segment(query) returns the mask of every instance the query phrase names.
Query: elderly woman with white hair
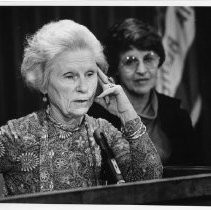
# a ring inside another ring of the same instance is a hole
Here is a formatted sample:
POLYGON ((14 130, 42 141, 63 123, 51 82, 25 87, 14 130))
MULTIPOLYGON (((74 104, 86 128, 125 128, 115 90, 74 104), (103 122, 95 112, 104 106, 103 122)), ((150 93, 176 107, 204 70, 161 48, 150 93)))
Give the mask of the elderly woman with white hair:
POLYGON ((0 128, 0 171, 3 175, 8 195, 12 195, 87 187, 102 185, 110 178, 103 156, 94 136, 94 131, 97 130, 103 133, 126 182, 150 179, 161 178, 162 174, 162 165, 158 154, 146 131, 145 127, 133 108, 121 87, 111 83, 105 74, 107 70, 107 63, 104 57, 102 45, 86 27, 69 20, 62 20, 46 24, 31 37, 27 41, 24 53, 24 57, 21 69, 21 73, 27 85, 43 93, 43 100, 48 104, 44 110, 37 111, 18 119, 11 120, 5 125, 0 128), (122 123, 122 133, 105 120, 92 118, 86 114, 94 100, 103 106, 111 113, 119 117, 122 123), (97 96, 96 92, 98 85, 101 86, 102 92, 97 96))

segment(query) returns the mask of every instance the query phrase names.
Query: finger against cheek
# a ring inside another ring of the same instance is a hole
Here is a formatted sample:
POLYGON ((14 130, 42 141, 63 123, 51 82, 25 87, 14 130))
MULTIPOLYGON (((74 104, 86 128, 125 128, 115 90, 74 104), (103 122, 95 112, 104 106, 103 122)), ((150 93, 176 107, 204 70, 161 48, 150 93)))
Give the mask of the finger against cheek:
POLYGON ((100 79, 101 79, 104 84, 110 83, 109 82, 108 77, 103 73, 101 69, 98 69, 98 75, 100 79))
POLYGON ((104 85, 104 83, 100 77, 98 77, 99 84, 102 86, 104 85))

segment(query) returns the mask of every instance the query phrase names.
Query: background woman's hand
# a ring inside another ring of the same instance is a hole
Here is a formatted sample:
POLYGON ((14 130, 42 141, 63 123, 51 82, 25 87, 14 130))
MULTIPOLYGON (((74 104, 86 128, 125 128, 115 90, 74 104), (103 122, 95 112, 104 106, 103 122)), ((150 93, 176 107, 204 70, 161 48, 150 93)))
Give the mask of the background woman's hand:
POLYGON ((127 121, 135 119, 137 116, 137 114, 134 109, 121 86, 113 84, 109 78, 99 69, 98 72, 98 77, 99 83, 102 87, 103 91, 100 95, 95 98, 95 102, 96 102, 102 106, 112 114, 113 114, 119 117, 124 125, 127 121))

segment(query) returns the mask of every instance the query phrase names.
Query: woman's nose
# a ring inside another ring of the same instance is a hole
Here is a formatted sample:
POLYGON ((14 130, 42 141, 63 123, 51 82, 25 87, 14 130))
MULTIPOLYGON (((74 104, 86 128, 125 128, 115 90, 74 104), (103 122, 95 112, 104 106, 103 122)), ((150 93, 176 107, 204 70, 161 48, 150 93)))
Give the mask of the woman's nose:
POLYGON ((147 68, 146 67, 142 60, 138 62, 140 63, 137 65, 136 73, 143 74, 145 74, 147 72, 147 68))
POLYGON ((84 93, 88 91, 88 84, 85 78, 80 78, 78 81, 76 89, 78 92, 83 92, 84 93))

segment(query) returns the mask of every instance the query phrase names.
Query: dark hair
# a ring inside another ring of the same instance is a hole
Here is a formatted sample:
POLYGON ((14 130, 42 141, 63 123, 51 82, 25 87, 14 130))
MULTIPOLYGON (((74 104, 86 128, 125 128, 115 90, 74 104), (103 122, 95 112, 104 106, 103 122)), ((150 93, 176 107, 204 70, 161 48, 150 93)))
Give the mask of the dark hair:
POLYGON ((107 58, 108 62, 110 66, 108 72, 108 76, 115 76, 117 69, 119 61, 119 57, 120 53, 127 51, 133 47, 134 47, 140 50, 151 50, 155 52, 160 57, 160 61, 158 67, 162 65, 165 59, 165 52, 162 43, 161 37, 152 26, 137 19, 133 18, 127 18, 123 22, 117 23, 110 28, 106 37, 104 41, 105 49, 105 54, 107 58))

